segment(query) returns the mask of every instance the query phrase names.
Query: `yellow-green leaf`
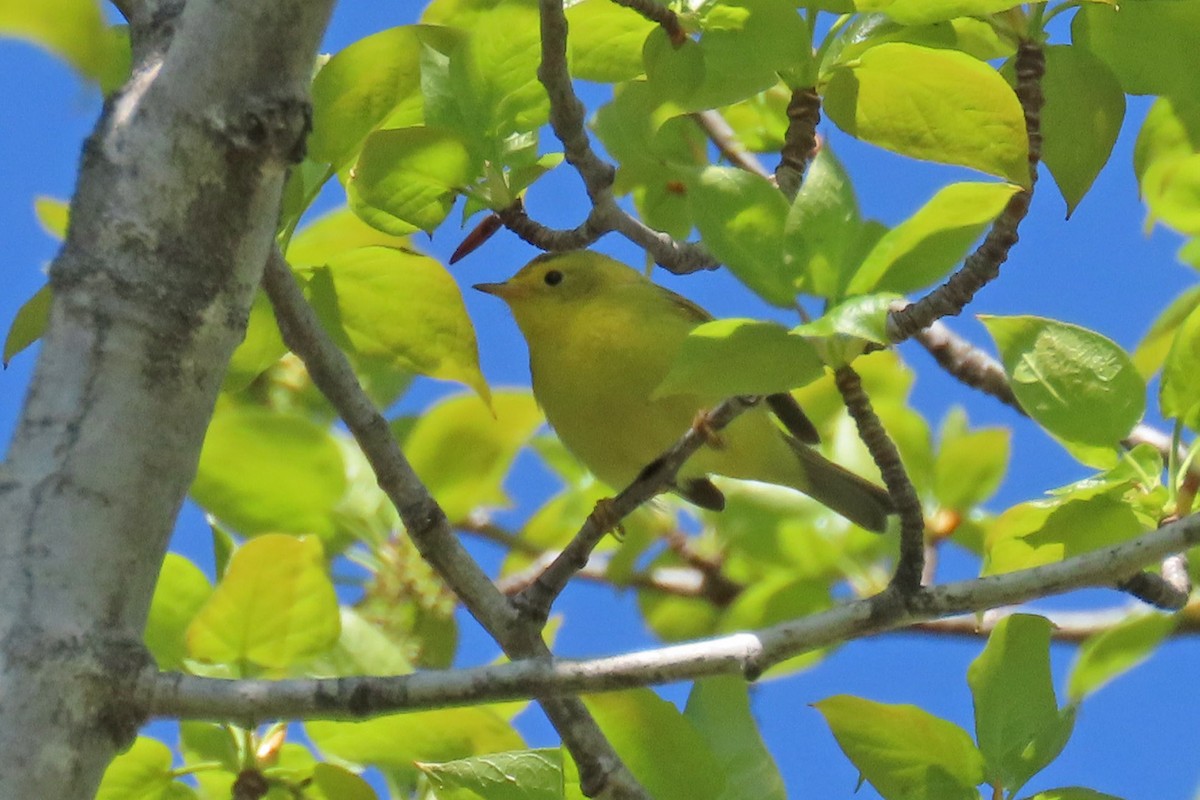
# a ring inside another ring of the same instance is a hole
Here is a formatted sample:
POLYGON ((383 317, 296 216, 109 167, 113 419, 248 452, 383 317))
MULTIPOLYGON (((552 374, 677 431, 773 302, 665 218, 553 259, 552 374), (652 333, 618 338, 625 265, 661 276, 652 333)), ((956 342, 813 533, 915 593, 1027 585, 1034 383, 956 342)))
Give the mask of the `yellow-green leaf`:
POLYGON ((250 535, 271 531, 328 535, 334 531, 333 510, 346 489, 344 465, 340 450, 328 431, 305 418, 278 413, 255 407, 222 407, 214 414, 201 453, 197 474, 191 490, 192 497, 208 511, 240 532, 250 535))
POLYGON ((1066 442, 1093 448, 1113 448, 1141 418, 1145 404, 1145 385, 1126 352, 1106 337, 1081 327, 1053 320, 1029 316, 1001 317, 986 316, 981 319, 996 343, 1014 392, 1023 409, 1055 437, 1066 442))
POLYGON ((902 43, 885 43, 869 49, 857 59, 834 70, 825 89, 825 110, 837 126, 852 135, 892 151, 915 158, 970 167, 1026 187, 1030 180, 1027 156, 1028 144, 1023 113, 1013 90, 992 67, 965 54, 902 43))
POLYGON ((860 772, 884 797, 908 800, 978 800, 979 794, 975 787, 984 781, 984 759, 965 730, 915 706, 883 704, 848 695, 836 695, 813 705, 824 716, 842 750, 860 772))
POLYGON ((203 572, 189 559, 170 551, 165 557, 155 589, 144 634, 144 640, 154 657, 160 670, 174 670, 180 667, 186 654, 186 629, 196 614, 212 594, 212 587, 203 572))
POLYGON ((787 391, 809 383, 822 375, 824 366, 812 345, 800 337, 793 336, 781 325, 765 321, 746 319, 722 319, 701 324, 690 332, 669 372, 653 393, 656 398, 678 394, 695 394, 715 400, 736 395, 768 394, 787 391))
POLYGON ((96 81, 106 93, 116 88, 129 73, 129 34, 122 28, 111 28, 105 23, 101 4, 95 0, 40 0, 36 3, 25 0, 0 0, 0 34, 24 39, 40 46, 61 57, 88 79, 96 81))
POLYGON ((320 540, 314 537, 295 537, 282 534, 267 534, 247 542, 235 553, 226 572, 210 598, 189 626, 187 637, 189 655, 201 661, 234 665, 249 663, 279 670, 328 650, 337 640, 340 629, 338 601, 328 572, 320 540))
POLYGON ((303 271, 309 275, 308 294, 322 320, 333 336, 361 356, 380 359, 429 377, 459 382, 475 390, 487 403, 490 392, 479 368, 476 337, 459 289, 452 275, 437 260, 416 252, 380 246, 368 246, 332 255, 323 267, 303 271))
POLYGON ((1156 647, 1173 632, 1178 622, 1178 617, 1157 613, 1132 616, 1111 628, 1088 638, 1079 649, 1068 681, 1068 693, 1073 702, 1081 701, 1124 673, 1134 668, 1148 659, 1156 647))
POLYGON ((45 284, 19 308, 6 336, 3 352, 3 365, 7 366, 13 357, 31 345, 39 339, 48 324, 53 295, 50 286, 45 284))
POLYGON ((543 417, 530 392, 518 390, 503 390, 494 394, 491 410, 473 396, 461 395, 442 401, 424 411, 404 440, 403 449, 417 473, 451 520, 464 520, 473 511, 481 507, 507 506, 509 501, 502 487, 515 456, 543 423, 543 417))
POLYGON ((871 291, 908 292, 928 285, 943 277, 963 258, 970 247, 1002 211, 1021 187, 1002 183, 955 183, 942 188, 918 211, 883 235, 863 261, 846 290, 851 295, 871 291))
POLYGON ((457 192, 465 187, 474 177, 474 161, 463 138, 450 131, 426 127, 410 127, 377 131, 368 137, 346 184, 349 205, 364 221, 384 232, 400 236, 420 230, 429 232, 442 223, 452 206, 457 192))

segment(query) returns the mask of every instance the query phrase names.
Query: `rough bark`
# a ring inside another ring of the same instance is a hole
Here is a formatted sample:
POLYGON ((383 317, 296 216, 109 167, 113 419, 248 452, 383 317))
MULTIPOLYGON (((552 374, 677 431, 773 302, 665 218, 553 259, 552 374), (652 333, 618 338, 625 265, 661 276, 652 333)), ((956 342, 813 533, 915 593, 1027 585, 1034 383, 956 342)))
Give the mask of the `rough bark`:
POLYGON ((193 0, 155 5, 161 13, 133 23, 137 64, 130 82, 108 102, 84 149, 67 239, 50 272, 55 301, 34 376, 7 460, 0 467, 0 797, 91 798, 108 761, 135 733, 145 712, 133 702, 133 685, 151 663, 140 641, 154 584, 175 518, 192 477, 226 362, 243 335, 248 309, 271 248, 286 168, 300 156, 310 119, 306 88, 332 0, 193 0))

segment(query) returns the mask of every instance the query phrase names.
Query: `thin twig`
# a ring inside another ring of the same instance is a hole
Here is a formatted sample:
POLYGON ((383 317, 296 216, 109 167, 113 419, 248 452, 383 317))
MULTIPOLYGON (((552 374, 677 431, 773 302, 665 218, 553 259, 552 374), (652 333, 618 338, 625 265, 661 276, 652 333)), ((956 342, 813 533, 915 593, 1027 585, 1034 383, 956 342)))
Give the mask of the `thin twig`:
POLYGON ((714 109, 692 113, 690 116, 716 147, 721 156, 733 166, 772 181, 773 177, 755 154, 746 149, 738 139, 733 129, 721 114, 714 109))
POLYGON ((959 314, 983 286, 996 278, 1012 247, 1018 240, 1017 227, 1027 214, 1037 176, 1037 167, 1041 153, 1040 114, 1044 99, 1041 88, 1041 80, 1045 70, 1045 57, 1040 45, 1024 39, 1018 47, 1015 64, 1017 79, 1016 92, 1023 110, 1029 145, 1028 158, 1030 179, 1029 188, 1016 192, 993 224, 983 243, 966 260, 961 269, 942 285, 912 304, 889 314, 887 325, 888 338, 895 344, 912 336, 938 319, 959 314))
MULTIPOLYGON (((146 676, 147 706, 154 716, 199 719, 239 719, 251 722, 275 718, 354 719, 382 713, 536 697, 540 698, 662 684, 723 674, 740 674, 753 679, 774 664, 812 650, 873 634, 896 630, 941 619, 942 632, 978 635, 964 616, 1087 587, 1111 586, 1117 577, 1200 543, 1200 515, 1192 515, 1168 524, 1137 539, 1037 567, 917 590, 912 596, 891 592, 842 604, 830 610, 752 632, 584 661, 528 660, 476 668, 422 672, 405 676, 282 680, 224 680, 169 673, 146 676)), ((1194 633, 1198 626, 1185 615, 1179 615, 1180 631, 1194 633)), ((1119 621, 1114 617, 1100 624, 1109 627, 1119 621)))
POLYGON ((670 448, 643 471, 641 475, 611 500, 602 501, 588 517, 574 538, 538 578, 513 601, 527 618, 544 622, 554 602, 572 576, 587 565, 589 556, 607 533, 616 528, 623 518, 647 501, 671 487, 678 471, 690 456, 708 441, 713 432, 718 432, 756 402, 758 398, 735 397, 725 401, 706 414, 701 422, 693 426, 670 448))
POLYGON ((635 11, 645 18, 660 25, 664 30, 675 47, 681 46, 687 38, 686 31, 682 28, 677 14, 666 6, 652 0, 611 0, 616 4, 635 11))
MULTIPOLYGON (((264 272, 264 286, 274 308, 284 342, 304 362, 315 385, 335 407, 371 465, 381 488, 395 505, 408 534, 423 557, 453 589, 469 611, 512 658, 550 658, 550 654, 540 637, 540 630, 525 622, 458 541, 444 513, 428 492, 401 451, 387 423, 360 386, 347 358, 325 333, 280 253, 274 250, 264 272)), ((543 707, 579 766, 584 792, 592 795, 607 787, 619 797, 646 798, 645 792, 630 775, 580 700, 574 698, 542 699, 543 707)))
POLYGON ((919 588, 924 570, 925 544, 924 540, 925 526, 920 500, 900 458, 899 452, 874 411, 857 373, 848 365, 835 370, 835 383, 866 447, 877 465, 900 518, 900 551, 897 566, 890 585, 902 593, 909 593, 919 588))

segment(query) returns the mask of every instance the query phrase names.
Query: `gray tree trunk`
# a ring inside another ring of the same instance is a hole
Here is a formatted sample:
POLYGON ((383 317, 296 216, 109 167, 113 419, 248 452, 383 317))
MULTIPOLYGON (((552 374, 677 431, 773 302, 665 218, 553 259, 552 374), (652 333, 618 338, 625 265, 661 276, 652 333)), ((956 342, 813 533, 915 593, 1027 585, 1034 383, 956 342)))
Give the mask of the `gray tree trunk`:
POLYGON ((135 62, 132 80, 109 101, 83 152, 67 239, 50 272, 54 304, 33 380, 7 460, 0 465, 0 798, 90 798, 112 756, 133 737, 145 714, 130 699, 138 679, 154 668, 140 641, 155 580, 178 509, 189 486, 227 360, 243 335, 248 309, 272 245, 286 168, 300 156, 309 121, 307 87, 332 0, 128 0, 120 5, 130 16, 135 62))

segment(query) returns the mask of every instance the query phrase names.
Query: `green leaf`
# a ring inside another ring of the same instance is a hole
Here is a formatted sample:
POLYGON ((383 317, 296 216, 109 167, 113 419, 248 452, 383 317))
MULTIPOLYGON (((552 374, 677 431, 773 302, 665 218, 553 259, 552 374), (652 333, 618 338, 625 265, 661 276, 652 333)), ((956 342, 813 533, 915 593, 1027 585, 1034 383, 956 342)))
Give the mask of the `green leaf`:
MULTIPOLYGON (((783 145, 787 127, 786 109, 790 101, 791 93, 781 82, 766 91, 722 109, 722 114, 734 132, 737 140, 749 151, 759 153, 779 151, 783 145)), ((806 176, 805 185, 811 180, 816 161, 831 150, 827 142, 819 151, 806 176)))
POLYGON ((242 533, 252 535, 269 531, 330 535, 333 531, 333 510, 346 489, 343 459, 331 433, 306 419, 252 407, 224 407, 215 412, 203 445, 191 494, 198 504, 242 533))
POLYGON ((1132 360, 1140 375, 1148 381, 1164 364, 1179 327, 1200 304, 1200 286, 1193 286, 1183 291, 1160 313, 1140 342, 1132 355, 1132 360))
POLYGON ((273 307, 264 290, 259 290, 255 294, 249 313, 245 335, 242 341, 231 355, 222 384, 222 391, 235 392, 243 389, 283 356, 289 350, 284 343, 276 321, 273 307))
POLYGON ((698 42, 688 39, 679 46, 674 45, 663 30, 653 31, 647 39, 643 55, 647 77, 657 96, 677 103, 686 111, 697 111, 735 103, 776 85, 780 72, 798 75, 799 82, 811 82, 811 77, 805 78, 810 58, 809 31, 792 3, 782 0, 729 0, 707 6, 698 14, 701 34, 698 42))
POLYGON ((985 649, 968 669, 968 682, 973 693, 976 723, 976 736, 991 780, 1015 792, 1056 757, 1065 743, 1074 722, 1073 713, 1060 714, 1053 688, 1049 657, 1051 624, 1045 617, 1017 614, 1002 619, 989 636, 985 649))
POLYGON ((901 296, 894 294, 885 293, 856 296, 834 307, 817 319, 794 328, 792 334, 815 337, 848 336, 885 345, 890 343, 886 333, 886 320, 889 309, 901 296))
POLYGON ((1146 230, 1159 220, 1182 232, 1191 234, 1200 231, 1200 180, 1197 176, 1197 165, 1200 161, 1200 100, 1190 97, 1156 99, 1146 117, 1135 144, 1134 166, 1143 200, 1147 207, 1146 230))
POLYGON ((316 75, 312 85, 313 129, 308 140, 309 154, 314 160, 330 164, 337 170, 354 159, 369 134, 379 128, 402 128, 422 125, 424 121, 424 99, 421 92, 421 56, 427 46, 447 55, 461 39, 460 32, 448 28, 414 25, 397 27, 375 33, 351 44, 333 56, 316 75))
POLYGON ((747 685, 740 677, 724 676, 697 681, 689 695, 684 716, 698 731, 715 753, 720 771, 728 776, 727 791, 724 800, 751 798, 758 800, 784 800, 787 796, 783 781, 776 764, 766 747, 751 713, 747 685))
POLYGON ((1194 97, 1200 94, 1200 77, 1195 68, 1195 56, 1200 47, 1200 4, 1171 0, 1141 0, 1118 5, 1083 4, 1072 22, 1073 41, 1093 52, 1111 68, 1126 93, 1194 97))
POLYGON ((404 440, 404 450, 414 469, 452 521, 464 520, 479 507, 502 507, 510 504, 502 486, 515 457, 543 423, 543 417, 530 392, 518 390, 504 390, 494 394, 491 409, 472 395, 459 395, 439 402, 424 411, 404 440))
POLYGON ((456 381, 469 386, 488 403, 489 390, 479 368, 476 340, 460 291, 452 275, 436 260, 416 252, 371 245, 331 256, 325 267, 312 270, 307 292, 324 324, 336 339, 361 356, 386 360, 390 363, 433 378, 456 381))
POLYGON ((1195 430, 1200 423, 1197 414, 1200 410, 1200 396, 1196 393, 1200 388, 1200 308, 1193 310, 1178 327, 1164 363, 1160 386, 1160 407, 1165 417, 1179 419, 1195 430))
POLYGON ((1078 703, 1116 678, 1146 661, 1154 651, 1174 630, 1178 621, 1175 616, 1155 613, 1148 613, 1134 616, 1107 630, 1088 638, 1080 647, 1068 681, 1068 694, 1072 701, 1078 703))
POLYGON ((585 704, 624 763, 655 800, 718 800, 726 790, 727 776, 713 767, 718 763, 717 756, 704 739, 674 706, 647 688, 583 696, 585 704), (702 775, 703 781, 695 780, 702 775))
POLYGON ((21 0, 0 0, 0 35, 20 38, 42 47, 65 60, 83 76, 98 83, 105 94, 115 90, 128 75, 130 66, 128 31, 121 27, 110 28, 105 22, 101 4, 95 0, 48 0, 32 3, 21 0))
POLYGON ((96 794, 96 800, 183 800, 196 797, 195 792, 185 785, 175 783, 172 768, 172 753, 169 747, 159 740, 139 735, 130 749, 118 755, 108 766, 96 794))
POLYGON ((1150 521, 1139 516, 1131 505, 1125 500, 1102 494, 1058 503, 1045 501, 1020 505, 1008 510, 993 523, 987 537, 987 550, 982 575, 992 575, 1055 562, 1093 550, 1128 541, 1152 528, 1150 521))
POLYGON ((366 780, 342 766, 328 763, 316 763, 312 769, 311 782, 304 787, 304 800, 368 800, 377 800, 378 796, 366 780))
POLYGON ((965 54, 902 43, 887 43, 868 49, 858 60, 834 69, 825 90, 825 110, 836 125, 849 134, 889 150, 915 158, 970 167, 1026 187, 1029 183, 1028 146, 1023 113, 1012 89, 992 67, 965 54))
POLYGON ((905 25, 917 25, 951 19, 963 16, 983 16, 1001 12, 1020 5, 1019 0, 856 0, 855 5, 858 11, 882 11, 895 21, 905 25))
POLYGON ((447 800, 451 798, 486 798, 490 800, 560 800, 563 796, 563 771, 561 750, 556 748, 488 754, 444 763, 417 763, 418 769, 427 776, 438 797, 447 800))
POLYGON ((716 399, 740 395, 768 394, 787 391, 809 383, 822 375, 824 366, 814 348, 800 337, 793 336, 780 324, 750 319, 723 319, 701 324, 690 332, 667 375, 655 390, 653 397, 663 397, 678 394, 693 394, 716 399))
POLYGON ((656 24, 630 9, 622 7, 607 0, 583 0, 565 9, 569 28, 570 68, 572 76, 578 79, 606 83, 615 83, 636 78, 643 73, 643 47, 648 33, 657 28, 656 24))
POLYGON ((964 729, 912 705, 888 705, 848 695, 836 695, 813 705, 824 716, 840 747, 866 780, 884 797, 908 800, 978 800, 977 785, 984 781, 983 758, 964 729))
POLYGON ((205 662, 238 665, 249 663, 268 668, 283 669, 327 650, 337 641, 340 629, 338 602, 327 568, 320 540, 314 537, 297 537, 281 534, 266 534, 244 544, 233 556, 227 571, 186 632, 189 656, 205 662))
POLYGON ((385 246, 400 250, 411 250, 411 239, 406 236, 393 236, 368 225, 348 208, 342 207, 321 216, 299 230, 291 240, 286 251, 287 260, 293 267, 318 266, 327 265, 333 257, 348 251, 373 245, 385 246))
POLYGON ((48 325, 53 296, 50 284, 45 284, 19 308, 5 339, 2 363, 5 368, 15 356, 30 346, 40 338, 48 325))
POLYGON ((423 127, 410 128, 377 131, 369 136, 346 184, 348 203, 355 213, 370 225, 387 233, 399 236, 421 230, 430 232, 444 220, 453 205, 456 194, 475 178, 475 165, 465 140, 448 130, 423 127))
POLYGON ((1041 129, 1043 136, 1042 157, 1066 202, 1068 219, 1109 159, 1124 119, 1126 98, 1117 79, 1102 61, 1081 47, 1053 45, 1042 48, 1047 62, 1042 87, 1046 101, 1041 113, 1041 129), (1080 136, 1080 131, 1087 131, 1087 136, 1080 136))
POLYGON ((203 572, 190 560, 174 552, 167 552, 155 589, 144 634, 144 640, 162 671, 180 669, 187 654, 185 638, 187 627, 212 594, 212 587, 203 572))
POLYGON ((765 178, 735 168, 713 166, 691 173, 688 187, 693 215, 704 242, 713 254, 729 268, 731 272, 764 300, 780 307, 792 307, 796 292, 793 278, 785 267, 782 255, 784 222, 788 214, 788 204, 780 192, 765 178))
POLYGON ((340 612, 340 632, 338 640, 334 646, 315 660, 309 670, 310 674, 338 676, 389 675, 401 675, 411 673, 414 668, 411 657, 412 651, 393 631, 386 631, 350 607, 341 607, 340 612))
POLYGON ((1081 327, 1043 318, 1028 316, 1001 317, 983 316, 981 320, 995 341, 1015 395, 1025 411, 1055 437, 1067 443, 1097 448, 1111 448, 1130 432, 1142 415, 1145 403, 1145 385, 1126 352, 1106 337, 1081 327))
POLYGON ((1029 797, 1024 800, 1121 800, 1121 798, 1091 789, 1080 787, 1064 787, 1044 791, 1029 797))
POLYGON ((934 495, 942 507, 962 512, 981 504, 994 494, 1004 479, 1010 453, 1011 430, 1005 428, 995 427, 968 431, 965 414, 956 408, 943 424, 934 470, 934 495))
POLYGON ((784 268, 800 289, 825 298, 841 297, 850 272, 860 261, 861 238, 866 235, 850 177, 828 146, 822 146, 810 165, 800 189, 787 214, 784 233, 784 268))
POLYGON ((507 720, 490 707, 483 706, 392 714, 359 722, 308 721, 304 726, 307 735, 323 754, 352 763, 379 767, 395 780, 407 786, 413 786, 418 774, 414 762, 445 762, 475 757, 482 753, 514 751, 525 748, 524 742, 507 720))
POLYGON ((908 292, 929 285, 946 275, 966 254, 970 247, 1004 209, 1021 187, 1010 184, 984 183, 955 183, 942 188, 918 211, 882 236, 865 258, 849 284, 848 293, 857 294, 873 291, 908 292))
POLYGON ((467 126, 462 132, 470 139, 487 138, 495 146, 510 134, 536 130, 548 120, 549 102, 545 89, 537 78, 541 49, 537 4, 528 0, 503 0, 478 17, 462 45, 452 54, 450 64, 450 88, 456 96, 458 108, 467 126))
POLYGON ((69 205, 66 201, 46 196, 37 196, 34 201, 34 207, 35 215, 39 223, 48 234, 60 241, 65 238, 69 220, 69 205))

